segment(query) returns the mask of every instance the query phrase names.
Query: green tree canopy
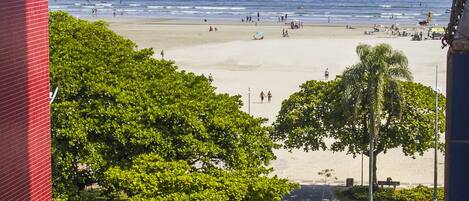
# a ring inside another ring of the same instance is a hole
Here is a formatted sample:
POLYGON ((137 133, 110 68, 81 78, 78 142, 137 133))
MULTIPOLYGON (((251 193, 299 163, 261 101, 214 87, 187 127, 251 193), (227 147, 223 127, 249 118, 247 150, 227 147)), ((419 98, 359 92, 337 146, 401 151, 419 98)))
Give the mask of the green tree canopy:
POLYGON ((269 128, 262 125, 266 119, 254 118, 240 110, 241 104, 240 97, 216 93, 205 77, 178 70, 172 61, 152 59, 152 49, 138 49, 134 43, 108 30, 106 23, 99 21, 91 23, 83 20, 78 20, 63 12, 51 12, 49 21, 50 49, 50 74, 52 87, 59 86, 59 92, 56 100, 51 107, 52 155, 54 197, 75 199, 84 186, 96 182, 109 193, 125 192, 130 196, 160 199, 169 196, 197 196, 206 194, 212 196, 233 197, 214 191, 227 188, 229 182, 239 179, 240 189, 231 189, 235 195, 236 200, 246 200, 253 196, 279 199, 294 186, 282 179, 264 177, 270 170, 266 167, 275 157, 272 150, 275 146, 268 134, 269 128), (178 177, 186 177, 193 181, 195 187, 181 188, 180 194, 175 186, 184 186, 186 181, 178 177), (158 184, 146 182, 145 178, 157 179, 158 184), (169 188, 161 194, 156 193, 160 188, 169 188), (247 186, 258 189, 255 191, 247 191, 247 186), (220 179, 227 179, 219 181, 216 175, 222 175, 220 179), (169 182, 172 186, 164 186, 165 182, 169 182), (121 175, 125 175, 125 180, 119 179, 121 175), (150 160, 148 165, 144 163, 146 159, 150 160))
MULTIPOLYGON (((283 142, 286 149, 301 148, 307 151, 312 150, 321 150, 343 151, 354 156, 361 154, 369 156, 369 143, 372 135, 375 143, 372 149, 374 156, 393 148, 402 148, 403 154, 414 157, 433 147, 435 114, 434 91, 429 87, 413 82, 400 81, 391 76, 410 78, 410 74, 406 73, 407 61, 401 54, 389 51, 390 47, 386 45, 381 45, 373 49, 368 46, 361 46, 357 47, 361 62, 347 69, 341 78, 329 82, 309 81, 301 85, 301 90, 284 101, 274 126, 273 139, 283 142), (379 59, 380 56, 373 55, 368 51, 374 51, 388 56, 379 59), (334 139, 330 146, 325 141, 329 139, 334 139)), ((444 130, 444 113, 445 99, 443 95, 439 94, 439 112, 440 130, 444 130)), ((373 171, 376 176, 376 159, 373 165, 373 171)))
MULTIPOLYGON (((270 134, 274 140, 282 142, 287 149, 302 149, 306 151, 329 150, 336 152, 344 151, 354 156, 361 154, 368 154, 368 145, 369 141, 366 114, 361 113, 356 118, 362 121, 357 121, 354 129, 352 125, 352 115, 349 110, 342 107, 341 94, 343 90, 339 85, 337 80, 326 82, 311 80, 301 85, 299 91, 291 95, 287 100, 283 101, 281 109, 274 124, 274 131, 270 134), (333 141, 329 144, 325 142, 329 139, 333 141)), ((433 148, 434 130, 434 121, 435 93, 432 88, 423 85, 419 83, 400 81, 403 99, 401 116, 388 124, 384 121, 381 125, 380 135, 376 140, 376 150, 380 153, 386 153, 388 149, 400 148, 405 155, 413 157, 423 154, 426 150, 433 148)), ((439 130, 444 131, 445 97, 439 93, 439 130)), ((392 109, 385 104, 385 115, 392 109)))

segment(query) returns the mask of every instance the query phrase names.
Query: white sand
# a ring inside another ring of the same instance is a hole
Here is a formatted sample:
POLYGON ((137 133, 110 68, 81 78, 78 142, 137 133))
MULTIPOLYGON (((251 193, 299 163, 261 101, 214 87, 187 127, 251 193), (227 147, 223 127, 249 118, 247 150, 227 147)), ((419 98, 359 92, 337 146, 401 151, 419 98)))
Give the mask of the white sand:
MULTIPOLYGON (((267 117, 272 122, 280 109, 281 101, 299 89, 300 84, 312 79, 322 80, 325 67, 329 68, 332 78, 339 74, 348 66, 356 62, 355 47, 360 43, 374 44, 381 43, 389 43, 396 49, 402 50, 407 56, 416 81, 434 87, 435 73, 435 65, 439 65, 439 87, 445 91, 446 85, 446 49, 442 50, 440 41, 426 41, 414 42, 407 38, 392 38, 385 35, 367 36, 363 35, 364 27, 353 30, 347 30, 342 27, 308 26, 302 31, 290 31, 290 38, 280 38, 282 26, 273 24, 266 25, 214 24, 221 30, 217 32, 208 32, 208 24, 176 21, 145 21, 124 21, 111 23, 111 29, 135 41, 142 47, 153 47, 158 54, 161 49, 165 49, 165 58, 175 60, 177 65, 182 69, 199 74, 212 74, 215 80, 213 84, 217 87, 217 92, 224 92, 234 95, 241 94, 245 103, 242 109, 248 112, 248 88, 251 88, 251 114, 257 117, 267 117), (271 103, 260 104, 259 92, 272 91, 273 99, 271 103), (264 31, 267 39, 260 41, 250 40, 254 31, 264 31)), ((339 180, 343 181, 347 178, 354 178, 356 182, 360 182, 360 157, 354 158, 344 153, 333 153, 326 151, 304 152, 296 149, 292 154, 285 150, 275 150, 278 160, 271 162, 277 176, 304 183, 322 182, 317 174, 320 170, 328 168, 334 169, 339 180)), ((403 155, 398 148, 378 157, 378 179, 382 180, 389 176, 405 184, 431 184, 433 180, 433 153, 430 151, 423 156, 412 159, 403 155)), ((444 182, 443 155, 439 154, 439 184, 444 182)), ((368 159, 364 157, 365 181, 367 181, 368 159)))

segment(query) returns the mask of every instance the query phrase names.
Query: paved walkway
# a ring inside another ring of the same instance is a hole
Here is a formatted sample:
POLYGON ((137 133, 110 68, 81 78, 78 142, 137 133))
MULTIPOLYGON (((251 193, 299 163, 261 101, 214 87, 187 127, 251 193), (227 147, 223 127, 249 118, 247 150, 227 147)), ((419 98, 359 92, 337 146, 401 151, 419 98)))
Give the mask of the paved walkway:
POLYGON ((331 186, 321 185, 301 185, 301 188, 296 190, 292 191, 293 192, 282 200, 284 201, 334 201, 335 199, 333 193, 332 187, 331 186))

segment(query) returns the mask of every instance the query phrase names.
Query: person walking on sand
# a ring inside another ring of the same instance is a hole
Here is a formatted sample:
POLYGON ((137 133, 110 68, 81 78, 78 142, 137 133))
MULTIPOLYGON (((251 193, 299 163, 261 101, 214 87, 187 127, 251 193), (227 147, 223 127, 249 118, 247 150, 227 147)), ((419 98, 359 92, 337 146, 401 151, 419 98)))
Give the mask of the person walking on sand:
POLYGON ((270 103, 272 98, 272 95, 270 91, 268 91, 267 96, 269 104, 270 103))
POLYGON ((211 73, 209 73, 208 80, 211 84, 214 80, 213 77, 211 73))
POLYGON ((164 58, 164 50, 161 50, 160 54, 162 58, 163 60, 164 58))
POLYGON ((328 68, 326 68, 325 72, 324 76, 325 74, 325 79, 328 80, 329 74, 328 68))
POLYGON ((265 97, 265 95, 263 91, 261 91, 260 96, 261 102, 262 104, 265 97))

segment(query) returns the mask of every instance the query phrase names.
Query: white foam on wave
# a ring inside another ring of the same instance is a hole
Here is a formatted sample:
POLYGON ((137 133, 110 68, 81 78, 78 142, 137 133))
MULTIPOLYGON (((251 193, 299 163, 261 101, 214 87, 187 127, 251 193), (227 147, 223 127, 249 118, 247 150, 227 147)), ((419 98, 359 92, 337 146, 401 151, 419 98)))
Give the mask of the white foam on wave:
POLYGON ((403 16, 406 14, 402 13, 381 13, 382 16, 403 16))
MULTIPOLYGON (((199 14, 202 12, 196 11, 175 11, 175 13, 190 14, 199 14)), ((173 13, 172 11, 171 13, 173 13)))
POLYGON ((112 3, 96 3, 95 5, 97 6, 108 7, 112 7, 112 3))
POLYGON ((145 12, 145 10, 139 9, 123 9, 124 11, 129 12, 145 12))
POLYGON ((356 15, 353 17, 358 18, 373 18, 376 16, 368 15, 356 15))
POLYGON ((136 7, 141 6, 141 4, 129 4, 129 6, 136 7))
POLYGON ((207 6, 197 6, 194 8, 204 10, 245 10, 245 8, 243 7, 223 7, 207 6))
POLYGON ((147 8, 154 9, 161 9, 166 7, 163 6, 147 6, 147 8))
POLYGON ((386 4, 382 5, 380 5, 380 7, 385 8, 392 8, 392 5, 386 4))

